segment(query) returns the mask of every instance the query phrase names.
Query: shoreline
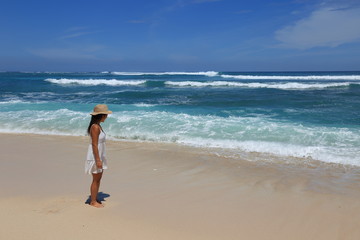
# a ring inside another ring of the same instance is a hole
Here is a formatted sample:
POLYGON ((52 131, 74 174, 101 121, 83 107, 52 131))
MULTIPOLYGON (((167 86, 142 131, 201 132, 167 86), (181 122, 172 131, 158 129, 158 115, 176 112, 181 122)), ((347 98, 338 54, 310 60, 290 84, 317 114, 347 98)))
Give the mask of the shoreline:
MULTIPOLYGON (((107 139, 107 143, 115 143, 151 145, 168 146, 178 147, 186 149, 188 151, 194 151, 212 155, 219 158, 231 161, 233 160, 237 161, 237 160, 261 164, 268 164, 270 165, 275 164, 281 166, 291 166, 305 168, 330 168, 342 169, 345 171, 349 170, 360 171, 360 166, 349 164, 330 162, 326 162, 308 157, 283 156, 277 155, 271 153, 238 151, 234 149, 228 148, 197 146, 174 142, 159 142, 142 140, 116 139, 111 138, 107 139), (262 158, 266 158, 268 160, 263 160, 262 158), (222 155, 218 153, 222 151, 222 155)), ((88 140, 88 136, 82 135, 76 135, 56 133, 28 133, 6 132, 0 132, 0 136, 4 135, 35 136, 39 136, 59 138, 76 138, 88 140)))
MULTIPOLYGON (((263 160, 261 158, 264 154, 268 157, 273 155, 267 154, 250 152, 243 155, 251 156, 246 159, 242 158, 239 154, 235 156, 224 156, 220 155, 215 151, 220 149, 191 146, 176 143, 164 142, 130 141, 126 140, 107 140, 107 151, 108 157, 112 158, 112 150, 118 151, 127 150, 134 150, 138 148, 147 151, 152 151, 159 150, 160 152, 172 152, 181 153, 183 152, 206 159, 200 162, 200 164, 204 163, 208 166, 215 167, 225 168, 236 175, 246 175, 245 170, 240 173, 235 172, 243 168, 260 169, 266 172, 269 168, 278 173, 287 175, 287 171, 297 176, 305 176, 309 179, 313 178, 317 180, 319 176, 331 176, 333 181, 329 184, 328 189, 332 184, 345 183, 350 183, 354 181, 360 180, 360 167, 354 165, 333 163, 324 162, 307 158, 287 157, 289 158, 274 156, 273 161, 263 160), (286 159, 290 159, 288 162, 286 159)), ((33 139, 48 139, 54 141, 60 140, 62 142, 72 141, 76 143, 76 146, 84 148, 86 153, 89 140, 88 136, 58 135, 50 135, 27 133, 0 133, 0 139, 7 136, 22 137, 33 139)), ((85 158, 81 155, 80 162, 85 158)), ((326 187, 326 182, 321 184, 326 187)), ((194 165, 199 164, 199 162, 195 162, 194 165)))
POLYGON ((94 209, 85 204, 88 196, 91 177, 84 174, 84 162, 88 141, 87 137, 18 134, 0 134, 0 139, 2 154, 0 184, 1 188, 0 207, 3 217, 0 222, 5 230, 0 233, 0 237, 6 239, 21 239, 25 236, 29 239, 87 239, 99 235, 111 239, 278 239, 359 239, 360 233, 358 226, 360 219, 360 177, 356 169, 345 169, 333 167, 290 167, 292 166, 223 158, 199 149, 173 144, 107 141, 107 154, 109 161, 109 170, 105 171, 100 189, 105 205, 105 209, 94 209))

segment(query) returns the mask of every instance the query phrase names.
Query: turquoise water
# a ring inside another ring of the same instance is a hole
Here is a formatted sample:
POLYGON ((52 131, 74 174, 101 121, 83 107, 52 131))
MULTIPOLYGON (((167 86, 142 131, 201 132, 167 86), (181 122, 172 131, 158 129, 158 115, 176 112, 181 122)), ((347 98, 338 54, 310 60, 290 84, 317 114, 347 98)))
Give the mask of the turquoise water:
POLYGON ((0 110, 2 117, 0 121, 0 132, 33 133, 63 135, 85 135, 93 105, 105 102, 113 112, 104 124, 108 136, 116 140, 124 140, 169 142, 213 149, 227 149, 233 152, 252 152, 281 157, 304 157, 327 162, 356 165, 360 167, 360 72, 254 72, 159 72, 149 73, 137 72, 65 73, 0 73, 0 110))

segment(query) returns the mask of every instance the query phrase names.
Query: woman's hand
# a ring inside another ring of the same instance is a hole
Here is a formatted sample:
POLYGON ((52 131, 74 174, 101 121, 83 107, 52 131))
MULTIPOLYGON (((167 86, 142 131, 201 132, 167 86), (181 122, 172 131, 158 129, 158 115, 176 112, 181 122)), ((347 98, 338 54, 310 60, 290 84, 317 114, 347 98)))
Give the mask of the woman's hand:
POLYGON ((96 166, 98 169, 102 169, 103 165, 102 167, 102 161, 96 161, 96 166))

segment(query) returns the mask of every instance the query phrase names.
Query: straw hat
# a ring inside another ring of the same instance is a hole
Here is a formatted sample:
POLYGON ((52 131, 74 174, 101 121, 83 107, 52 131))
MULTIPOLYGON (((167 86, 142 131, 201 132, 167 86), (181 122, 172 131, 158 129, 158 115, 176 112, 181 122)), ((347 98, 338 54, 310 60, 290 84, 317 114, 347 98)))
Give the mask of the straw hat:
POLYGON ((110 114, 113 112, 108 110, 108 106, 104 104, 99 104, 95 106, 93 112, 89 114, 91 115, 106 114, 110 114))

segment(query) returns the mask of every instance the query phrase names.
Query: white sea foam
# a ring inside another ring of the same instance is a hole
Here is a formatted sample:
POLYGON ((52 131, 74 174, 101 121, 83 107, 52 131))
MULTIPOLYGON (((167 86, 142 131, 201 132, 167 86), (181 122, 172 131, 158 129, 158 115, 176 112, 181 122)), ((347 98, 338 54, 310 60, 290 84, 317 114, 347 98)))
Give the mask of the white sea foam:
MULTIPOLYGON (((166 85, 184 87, 232 87, 255 88, 265 88, 288 89, 317 89, 333 87, 337 87, 348 86, 355 83, 349 82, 327 83, 298 83, 294 82, 280 83, 258 83, 254 82, 250 83, 239 82, 219 81, 206 82, 188 81, 174 82, 176 81, 166 81, 165 83, 166 85)), ((359 82, 354 84, 360 84, 359 82)))
POLYGON ((134 104, 134 106, 139 107, 153 107, 157 105, 154 104, 140 103, 136 103, 138 104, 134 104))
POLYGON ((130 76, 145 75, 196 75, 202 75, 210 77, 213 77, 218 75, 218 72, 212 71, 208 71, 204 72, 112 72, 112 74, 117 75, 126 75, 130 76))
POLYGON ((252 118, 233 117, 225 118, 213 116, 194 116, 186 114, 181 114, 162 112, 124 112, 120 115, 115 115, 116 123, 110 124, 113 126, 118 125, 122 126, 121 131, 115 132, 120 138, 145 141, 154 141, 175 142, 198 147, 228 149, 240 152, 255 152, 275 155, 285 157, 305 157, 327 162, 356 165, 360 166, 360 163, 355 156, 360 147, 358 143, 360 139, 359 131, 354 129, 323 127, 320 128, 315 126, 306 127, 289 122, 275 122, 259 116, 252 118))
POLYGON ((28 134, 45 135, 64 136, 84 136, 84 133, 79 133, 77 134, 73 132, 67 132, 55 130, 39 130, 39 129, 35 127, 33 128, 19 128, 15 129, 9 128, 0 128, 0 133, 22 134, 28 134))
POLYGON ((31 102, 28 102, 20 100, 7 100, 9 101, 4 101, 0 102, 0 104, 27 104, 31 102))
POLYGON ((221 74, 220 76, 224 78, 229 78, 245 80, 351 80, 355 81, 356 80, 360 80, 360 75, 317 75, 297 76, 286 76, 278 75, 280 76, 272 75, 269 76, 265 75, 231 75, 221 74))
POLYGON ((45 79, 45 81, 50 82, 56 84, 64 85, 73 84, 83 85, 90 86, 102 85, 115 86, 132 86, 141 85, 147 82, 143 80, 123 80, 109 79, 111 80, 105 79, 68 79, 64 78, 60 79, 56 79, 48 78, 49 79, 45 79))
MULTIPOLYGON (((307 157, 326 162, 349 164, 360 166, 357 156, 360 149, 360 133, 358 129, 339 128, 335 127, 303 126, 295 123, 284 121, 276 121, 265 116, 247 117, 228 117, 193 115, 161 111, 151 111, 145 110, 113 112, 103 126, 108 130, 108 136, 114 139, 121 139, 141 141, 172 142, 198 147, 214 149, 228 149, 234 152, 254 152, 285 157, 307 157)), ((66 109, 56 110, 26 110, 2 112, 12 121, 0 120, 0 132, 27 133, 63 135, 84 135, 89 121, 89 113, 74 111, 66 109)))
MULTIPOLYGON (((267 154, 284 158, 294 157, 295 158, 307 158, 324 162, 360 166, 360 162, 354 157, 359 149, 357 148, 349 149, 345 149, 322 146, 307 146, 276 142, 258 141, 247 141, 225 140, 218 140, 199 138, 195 138, 191 139, 182 139, 177 142, 191 146, 226 150, 227 149, 231 151, 227 152, 222 150, 220 155, 243 155, 243 153, 256 153, 267 154)), ((262 158, 262 160, 270 160, 266 159, 262 158)), ((247 159, 250 160, 257 160, 255 159, 247 159)))

